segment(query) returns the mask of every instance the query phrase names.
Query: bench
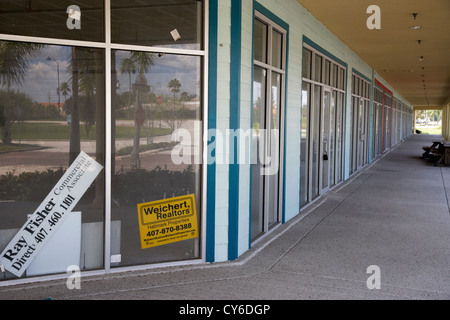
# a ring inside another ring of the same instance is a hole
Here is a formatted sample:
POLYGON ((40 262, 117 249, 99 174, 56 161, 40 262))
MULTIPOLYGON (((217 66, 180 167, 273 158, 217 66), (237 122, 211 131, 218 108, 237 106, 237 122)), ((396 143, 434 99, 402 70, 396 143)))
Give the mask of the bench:
POLYGON ((450 142, 448 142, 444 140, 434 140, 432 145, 430 146, 423 146, 422 148, 424 151, 422 158, 427 159, 436 164, 439 164, 450 165, 450 142))

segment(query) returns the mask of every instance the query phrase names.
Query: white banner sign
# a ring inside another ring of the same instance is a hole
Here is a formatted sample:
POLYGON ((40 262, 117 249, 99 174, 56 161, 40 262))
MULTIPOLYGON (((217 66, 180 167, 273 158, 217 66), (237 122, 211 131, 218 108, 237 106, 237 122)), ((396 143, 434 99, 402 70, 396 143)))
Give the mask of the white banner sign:
POLYGON ((38 253, 45 245, 50 238, 63 223, 65 219, 74 208, 101 171, 103 167, 85 153, 81 152, 80 154, 47 197, 19 231, 0 255, 0 262, 4 268, 19 277, 21 276, 38 253))

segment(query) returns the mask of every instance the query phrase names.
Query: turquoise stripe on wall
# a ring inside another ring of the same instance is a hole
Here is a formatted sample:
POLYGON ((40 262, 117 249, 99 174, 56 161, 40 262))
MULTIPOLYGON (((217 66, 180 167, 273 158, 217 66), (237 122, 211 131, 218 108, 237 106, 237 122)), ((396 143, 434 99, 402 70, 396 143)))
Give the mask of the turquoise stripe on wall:
MULTIPOLYGON (((242 0, 232 0, 231 5, 231 44, 230 89, 230 130, 238 130, 240 126, 240 100, 241 96, 240 91, 241 67, 241 41, 242 11, 242 0)), ((238 152, 238 137, 232 135, 230 139, 236 139, 230 143, 234 148, 230 155, 229 178, 229 219, 228 242, 228 258, 230 261, 238 258, 239 222, 239 175, 238 152)))
POLYGON ((336 62, 347 68, 348 68, 348 64, 326 50, 304 35, 303 38, 303 42, 307 44, 316 50, 330 58, 336 62))
MULTIPOLYGON (((208 102, 208 129, 215 129, 217 124, 217 57, 218 35, 218 0, 210 0, 209 5, 209 16, 210 20, 209 29, 209 74, 208 93, 209 97, 208 102)), ((215 198, 216 194, 215 190, 216 182, 216 167, 215 162, 208 165, 207 172, 207 189, 206 194, 207 200, 206 211, 206 262, 215 262, 215 198)))
POLYGON ((373 81, 368 77, 364 75, 360 72, 354 68, 352 68, 352 73, 354 73, 364 79, 370 83, 373 81))

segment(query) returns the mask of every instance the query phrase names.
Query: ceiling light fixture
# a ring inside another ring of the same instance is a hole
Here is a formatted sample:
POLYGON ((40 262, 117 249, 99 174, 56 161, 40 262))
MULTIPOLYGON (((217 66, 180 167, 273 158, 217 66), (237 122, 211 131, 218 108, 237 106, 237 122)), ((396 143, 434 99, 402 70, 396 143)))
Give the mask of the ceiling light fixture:
POLYGON ((411 29, 415 29, 413 30, 417 29, 421 29, 421 26, 417 25, 412 26, 408 27, 411 29))

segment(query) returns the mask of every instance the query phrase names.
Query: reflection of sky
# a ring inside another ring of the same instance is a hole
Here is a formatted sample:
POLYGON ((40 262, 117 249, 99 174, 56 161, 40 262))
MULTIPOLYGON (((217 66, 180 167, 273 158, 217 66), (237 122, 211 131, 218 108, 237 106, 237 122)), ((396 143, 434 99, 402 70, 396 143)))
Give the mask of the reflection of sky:
MULTIPOLYGON (((167 54, 159 58, 156 52, 153 57, 153 61, 154 65, 150 67, 150 71, 145 74, 146 79, 151 91, 152 92, 158 95, 166 95, 171 92, 167 86, 172 79, 178 79, 181 85, 180 92, 187 92, 190 94, 198 94, 199 89, 198 85, 200 82, 200 58, 196 57, 177 55, 173 55, 167 54)), ((122 60, 129 57, 130 51, 117 51, 116 60, 117 75, 120 87, 118 91, 120 94, 129 90, 129 77, 128 73, 120 73, 120 66, 122 60)), ((136 79, 136 74, 131 74, 131 82, 134 83, 136 79)))
MULTIPOLYGON (((67 82, 71 89, 71 75, 67 70, 71 56, 71 47, 63 46, 44 46, 41 50, 29 63, 28 70, 24 77, 21 85, 13 85, 12 89, 20 91, 25 93, 37 102, 49 102, 50 95, 50 102, 54 103, 58 101, 57 89, 58 85, 58 81, 57 64, 52 60, 47 60, 48 56, 59 62, 59 69, 60 83, 67 82)), ((180 93, 185 91, 191 94, 198 94, 200 79, 200 58, 180 55, 167 55, 160 57, 156 53, 154 56, 154 64, 145 76, 152 92, 163 95, 171 93, 167 86, 168 82, 175 78, 179 80, 181 84, 180 93)), ((129 80, 127 72, 123 74, 119 72, 121 60, 129 56, 129 51, 117 51, 116 61, 117 75, 120 86, 119 94, 129 90, 129 80)), ((132 83, 135 82, 136 74, 132 75, 132 83)), ((61 93, 61 102, 64 102, 64 97, 61 93)), ((70 98, 70 92, 66 98, 70 98)))
POLYGON ((308 91, 302 90, 302 106, 304 107, 308 105, 308 91))
MULTIPOLYGON (((71 53, 71 47, 53 46, 44 46, 40 52, 36 55, 32 61, 29 61, 28 71, 24 76, 21 86, 15 84, 12 88, 19 91, 24 92, 35 101, 40 102, 48 102, 50 93, 50 102, 57 102, 57 89, 58 85, 57 72, 57 64, 52 60, 48 61, 47 58, 50 57, 58 61, 60 72, 60 83, 65 82, 69 82, 70 76, 67 70, 68 63, 71 53)), ((61 94, 61 102, 65 101, 64 98, 61 94)))
POLYGON ((253 102, 255 105, 260 97, 261 99, 261 83, 254 81, 253 84, 253 102))

